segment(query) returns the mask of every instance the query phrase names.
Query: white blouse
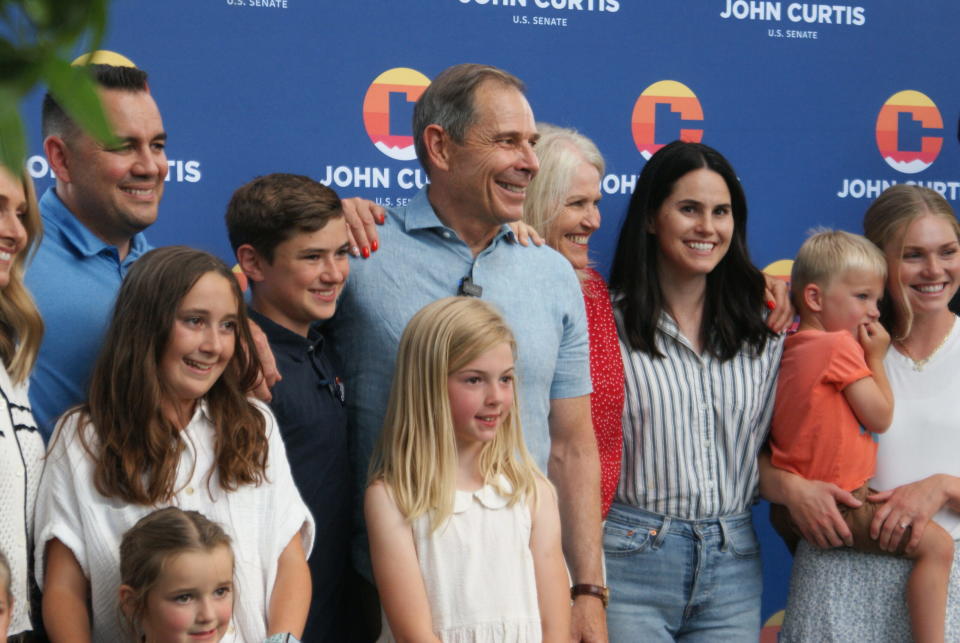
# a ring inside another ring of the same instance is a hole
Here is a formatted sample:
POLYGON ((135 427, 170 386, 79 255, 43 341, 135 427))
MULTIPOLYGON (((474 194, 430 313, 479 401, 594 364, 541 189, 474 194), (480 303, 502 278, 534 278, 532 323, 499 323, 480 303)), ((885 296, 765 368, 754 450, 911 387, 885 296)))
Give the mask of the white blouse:
MULTIPOLYGON (((278 558, 291 539, 299 532, 307 556, 313 546, 314 522, 293 481, 276 421, 266 405, 255 403, 265 416, 269 450, 265 481, 258 486, 245 485, 230 493, 221 488, 216 470, 207 482, 207 474, 214 465, 214 433, 202 403, 181 433, 187 445, 178 470, 176 495, 168 504, 199 512, 221 525, 232 540, 235 562, 236 599, 231 627, 222 641, 233 642, 263 641, 266 636, 267 611, 277 573, 278 558)), ((94 464, 78 439, 75 415, 57 426, 43 474, 36 510, 36 579, 42 589, 45 544, 55 537, 71 550, 90 582, 93 611, 93 641, 107 643, 125 640, 118 609, 119 569, 119 544, 125 531, 157 507, 130 504, 102 496, 93 485, 94 464)))
POLYGON ((34 509, 45 449, 42 437, 38 430, 30 409, 26 382, 15 386, 0 362, 0 394, 5 404, 0 404, 0 549, 5 555, 10 566, 12 591, 14 602, 12 618, 7 633, 11 635, 31 630, 28 563, 33 541, 34 509))

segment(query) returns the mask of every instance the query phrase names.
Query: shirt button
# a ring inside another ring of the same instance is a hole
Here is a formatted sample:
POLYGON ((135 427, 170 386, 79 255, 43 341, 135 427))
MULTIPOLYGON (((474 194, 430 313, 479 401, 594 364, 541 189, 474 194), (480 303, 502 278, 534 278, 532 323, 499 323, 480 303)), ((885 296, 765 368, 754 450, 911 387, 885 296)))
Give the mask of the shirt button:
POLYGON ((451 233, 448 231, 444 231, 443 234, 444 237, 448 239, 451 237, 451 233))
POLYGON ((185 490, 188 495, 193 495, 194 493, 194 489, 192 486, 188 486, 185 490))

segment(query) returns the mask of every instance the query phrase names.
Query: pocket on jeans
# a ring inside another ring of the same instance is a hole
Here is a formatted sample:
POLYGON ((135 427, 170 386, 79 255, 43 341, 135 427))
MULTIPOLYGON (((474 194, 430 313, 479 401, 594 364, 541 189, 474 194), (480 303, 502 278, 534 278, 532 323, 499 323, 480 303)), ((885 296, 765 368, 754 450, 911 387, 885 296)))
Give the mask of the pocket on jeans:
POLYGON ((760 545, 753 526, 751 522, 745 522, 728 529, 728 549, 737 557, 743 559, 757 558, 760 554, 760 545))
POLYGON ((640 525, 629 526, 608 520, 604 526, 603 545, 605 555, 613 557, 630 555, 640 553, 649 549, 656 535, 651 533, 651 529, 640 525))

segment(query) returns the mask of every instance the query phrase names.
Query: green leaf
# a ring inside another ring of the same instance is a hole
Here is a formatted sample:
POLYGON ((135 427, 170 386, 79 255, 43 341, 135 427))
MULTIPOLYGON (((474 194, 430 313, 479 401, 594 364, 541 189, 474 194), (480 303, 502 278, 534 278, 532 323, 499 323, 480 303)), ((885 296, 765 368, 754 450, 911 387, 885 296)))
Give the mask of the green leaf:
POLYGON ((112 144, 117 141, 103 111, 94 83, 85 67, 74 67, 62 60, 51 59, 45 62, 42 75, 50 92, 67 113, 84 131, 105 144, 112 144))
POLYGON ((13 169, 16 176, 24 166, 26 155, 26 139, 23 124, 17 107, 19 103, 18 98, 14 93, 0 89, 0 164, 13 169))

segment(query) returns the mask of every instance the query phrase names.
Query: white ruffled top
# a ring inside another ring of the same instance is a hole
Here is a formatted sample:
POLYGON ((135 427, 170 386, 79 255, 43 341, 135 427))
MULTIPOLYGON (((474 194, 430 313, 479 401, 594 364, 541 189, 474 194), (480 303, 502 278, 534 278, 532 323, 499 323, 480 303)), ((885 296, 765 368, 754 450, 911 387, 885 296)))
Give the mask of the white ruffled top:
MULTIPOLYGON (((530 548, 531 518, 528 502, 518 502, 510 506, 491 484, 473 492, 457 490, 454 505, 454 514, 432 534, 429 516, 420 516, 412 525, 419 564, 430 606, 434 632, 446 643, 539 643, 543 638, 537 598, 533 560, 530 548)), ((385 627, 381 641, 394 640, 385 627)), ((509 483, 501 478, 501 486, 509 490, 509 483)))

